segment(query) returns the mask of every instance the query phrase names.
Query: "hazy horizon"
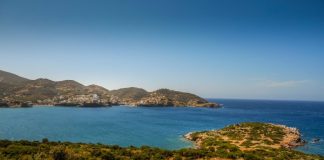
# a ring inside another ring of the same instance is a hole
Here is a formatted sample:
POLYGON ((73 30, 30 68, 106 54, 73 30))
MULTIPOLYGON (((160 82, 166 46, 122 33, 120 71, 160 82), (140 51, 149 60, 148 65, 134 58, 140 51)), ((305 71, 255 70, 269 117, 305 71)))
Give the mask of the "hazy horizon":
POLYGON ((100 85, 110 90, 128 87, 139 87, 150 91, 161 88, 165 88, 194 93, 200 96, 209 98, 262 99, 291 100, 309 100, 324 101, 324 20, 324 2, 320 0, 303 0, 289 1, 285 0, 263 1, 258 0, 236 1, 221 0, 217 1, 201 1, 187 0, 165 1, 154 1, 142 0, 138 1, 124 0, 108 1, 100 0, 91 2, 83 0, 76 0, 66 1, 62 0, 50 1, 32 0, 28 1, 10 0, 0 0, 0 52, 1 60, 0 69, 29 79, 46 78, 57 81, 71 79, 86 85, 95 84, 100 85))

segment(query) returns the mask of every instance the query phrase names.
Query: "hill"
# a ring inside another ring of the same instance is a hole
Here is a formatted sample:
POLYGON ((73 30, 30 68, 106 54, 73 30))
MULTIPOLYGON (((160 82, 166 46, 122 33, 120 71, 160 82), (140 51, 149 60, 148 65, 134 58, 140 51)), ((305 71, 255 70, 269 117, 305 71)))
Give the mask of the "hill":
POLYGON ((134 103, 134 102, 139 100, 145 96, 148 95, 149 92, 141 88, 131 87, 127 88, 122 88, 117 90, 113 90, 108 93, 113 96, 118 97, 120 102, 123 104, 127 104, 134 103))
MULTIPOLYGON (((103 87, 96 85, 85 86, 82 84, 73 80, 55 81, 41 78, 34 80, 30 80, 7 72, 1 71, 0 76, 2 80, 0 83, 0 89, 1 93, 0 98, 1 102, 6 101, 9 106, 16 106, 22 103, 29 101, 35 104, 44 105, 58 105, 77 106, 86 103, 117 104, 121 104, 139 106, 184 106, 207 107, 216 107, 219 105, 212 103, 210 103, 204 99, 193 94, 170 90, 168 89, 161 89, 156 91, 150 92, 140 88, 132 87, 109 91, 109 90, 103 87)), ((4 105, 6 103, 0 103, 4 105)))
POLYGON ((0 98, 5 96, 9 93, 10 94, 12 90, 19 86, 24 85, 22 84, 30 80, 27 79, 14 74, 0 70, 0 98))
POLYGON ((27 81, 29 81, 29 79, 24 78, 14 74, 0 70, 0 83, 7 84, 16 85, 21 84, 27 81))
POLYGON ((217 105, 213 103, 210 103, 206 100, 200 97, 190 93, 175 91, 167 89, 160 89, 158 90, 150 93, 146 95, 139 101, 138 101, 136 105, 143 106, 185 106, 204 107, 217 107, 217 105))

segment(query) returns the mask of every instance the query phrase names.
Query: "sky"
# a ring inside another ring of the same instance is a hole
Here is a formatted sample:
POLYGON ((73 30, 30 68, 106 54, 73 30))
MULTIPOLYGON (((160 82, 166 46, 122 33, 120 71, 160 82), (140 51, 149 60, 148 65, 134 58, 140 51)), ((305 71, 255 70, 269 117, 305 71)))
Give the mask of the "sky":
POLYGON ((11 72, 30 79, 47 78, 57 81, 61 80, 72 79, 87 85, 96 84, 112 89, 135 86, 151 91, 161 88, 167 88, 194 93, 206 98, 274 99, 285 100, 324 100, 324 0, 165 0, 46 0, 0 0, 0 70, 11 72))

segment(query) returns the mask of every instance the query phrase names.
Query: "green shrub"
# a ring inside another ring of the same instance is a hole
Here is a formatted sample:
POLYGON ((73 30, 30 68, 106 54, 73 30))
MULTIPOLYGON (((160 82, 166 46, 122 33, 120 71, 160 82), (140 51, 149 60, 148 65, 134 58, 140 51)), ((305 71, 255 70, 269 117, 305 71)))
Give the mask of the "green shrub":
POLYGON ((54 148, 52 155, 54 160, 67 160, 68 155, 65 151, 65 147, 64 146, 60 146, 56 148, 54 148))

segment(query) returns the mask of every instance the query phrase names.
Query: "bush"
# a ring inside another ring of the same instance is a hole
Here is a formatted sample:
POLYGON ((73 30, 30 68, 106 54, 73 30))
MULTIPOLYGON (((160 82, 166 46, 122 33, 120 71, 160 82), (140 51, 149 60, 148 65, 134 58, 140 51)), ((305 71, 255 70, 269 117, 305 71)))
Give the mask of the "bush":
POLYGON ((53 150, 53 159, 56 160, 67 160, 68 155, 67 154, 65 151, 65 147, 61 146, 58 147, 53 150))
POLYGON ((46 138, 43 138, 42 141, 42 143, 48 143, 50 141, 46 138))
POLYGON ((102 160, 115 160, 115 156, 110 152, 105 152, 107 153, 103 153, 101 156, 102 160))

